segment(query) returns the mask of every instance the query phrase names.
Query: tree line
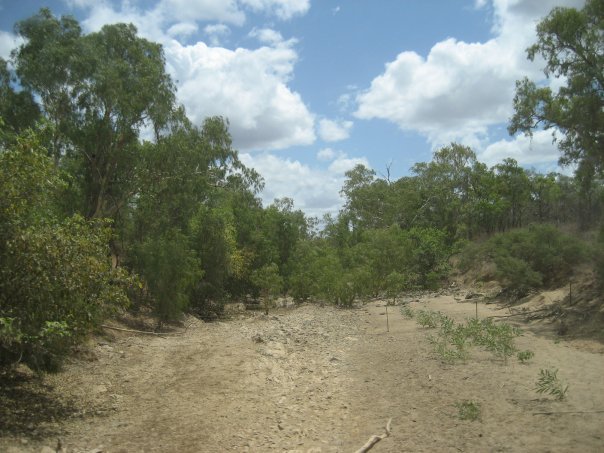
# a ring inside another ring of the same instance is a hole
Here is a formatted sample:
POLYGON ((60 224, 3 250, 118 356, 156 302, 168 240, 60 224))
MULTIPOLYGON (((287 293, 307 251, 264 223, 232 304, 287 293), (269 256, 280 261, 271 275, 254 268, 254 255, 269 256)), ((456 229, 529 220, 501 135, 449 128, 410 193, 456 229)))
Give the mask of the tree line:
MULTIPOLYGON (((243 165, 232 145, 226 118, 212 116, 196 126, 176 100, 176 88, 166 71, 162 47, 138 36, 135 26, 123 24, 105 25, 100 31, 84 35, 78 22, 70 16, 56 17, 46 8, 16 24, 15 29, 25 42, 12 52, 10 62, 0 60, 0 366, 23 360, 37 368, 54 368, 73 343, 82 339, 106 317, 120 310, 151 310, 160 322, 178 319, 186 310, 208 319, 221 315, 225 301, 251 296, 264 298, 268 307, 274 296, 287 293, 299 300, 321 300, 349 307, 355 299, 422 288, 436 288, 446 282, 452 253, 495 257, 501 279, 518 288, 552 284, 552 271, 518 245, 538 238, 562 258, 556 273, 583 259, 604 263, 585 246, 554 228, 574 224, 587 231, 601 224, 604 199, 601 144, 602 109, 597 113, 583 98, 602 103, 601 84, 572 80, 582 67, 559 70, 569 83, 568 90, 555 96, 527 81, 519 82, 511 129, 531 133, 531 117, 564 130, 563 157, 579 166, 575 177, 525 170, 510 158, 488 169, 470 148, 454 143, 435 152, 432 161, 415 165, 410 176, 391 181, 360 165, 348 172, 341 193, 346 204, 338 214, 320 220, 306 217, 289 198, 280 199, 265 207, 258 198, 264 182, 256 171, 243 165), (546 102, 557 102, 556 115, 569 108, 564 122, 550 115, 546 102), (583 124, 582 107, 596 113, 595 123, 583 124), (513 248, 499 234, 516 234, 513 248), (476 239, 492 246, 469 247, 476 239), (502 253, 502 247, 519 252, 502 253)), ((582 10, 556 9, 540 25, 540 42, 546 42, 548 22, 558 14, 585 17, 569 23, 577 28, 570 38, 581 39, 581 29, 593 39, 591 15, 601 2, 592 1, 582 10)), ((585 37, 585 47, 594 46, 602 69, 601 50, 585 37)), ((531 51, 548 56, 546 44, 531 51)), ((556 74, 555 61, 548 69, 556 74)))

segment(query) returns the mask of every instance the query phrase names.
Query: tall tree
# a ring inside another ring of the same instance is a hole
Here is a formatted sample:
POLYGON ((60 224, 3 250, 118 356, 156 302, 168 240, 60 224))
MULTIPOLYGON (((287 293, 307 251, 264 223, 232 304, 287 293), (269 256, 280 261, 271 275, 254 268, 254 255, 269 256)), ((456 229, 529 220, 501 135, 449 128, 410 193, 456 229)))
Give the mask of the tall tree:
POLYGON ((587 0, 583 9, 555 7, 537 26, 538 41, 527 50, 529 60, 533 60, 539 55, 547 62, 544 70, 546 77, 557 77, 563 83, 557 91, 549 87, 540 86, 527 78, 517 82, 514 103, 515 112, 510 121, 509 133, 523 132, 529 135, 537 128, 559 130, 558 145, 562 153, 560 160, 562 164, 578 163, 577 175, 584 183, 584 190, 588 191, 593 177, 604 172, 604 2, 600 0, 587 0))
POLYGON ((86 199, 84 213, 89 218, 107 217, 114 218, 133 193, 131 184, 139 152, 138 139, 141 128, 151 126, 158 137, 174 108, 174 87, 165 70, 165 63, 162 47, 137 36, 137 30, 133 25, 119 24, 105 26, 98 32, 82 36, 78 22, 70 17, 55 18, 48 9, 42 9, 38 14, 16 24, 16 30, 26 42, 13 52, 18 76, 22 84, 40 97, 45 115, 54 124, 56 132, 51 149, 57 162, 69 157, 80 169, 77 173, 86 199))

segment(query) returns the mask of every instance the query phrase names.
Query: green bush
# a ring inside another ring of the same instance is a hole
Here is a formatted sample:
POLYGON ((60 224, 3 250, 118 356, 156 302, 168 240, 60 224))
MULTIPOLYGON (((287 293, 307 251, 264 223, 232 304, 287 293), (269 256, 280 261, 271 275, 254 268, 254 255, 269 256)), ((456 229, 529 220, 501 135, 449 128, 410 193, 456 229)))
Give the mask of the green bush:
POLYGON ((37 141, 35 134, 28 133, 18 138, 13 149, 0 150, 0 366, 22 359, 37 369, 56 368, 70 345, 79 340, 102 321, 109 312, 128 303, 127 290, 133 283, 133 279, 120 269, 112 269, 109 246, 112 231, 108 222, 88 221, 77 215, 64 219, 59 218, 56 206, 63 184, 57 169, 37 141))
POLYGON ((177 319, 188 306, 190 294, 202 275, 199 261, 196 257, 194 252, 189 246, 187 238, 177 230, 174 229, 157 237, 149 237, 134 250, 134 258, 135 268, 145 282, 150 300, 150 304, 161 321, 168 321, 177 319))
POLYGON ((557 375, 558 369, 541 369, 536 385, 535 390, 538 394, 546 393, 555 397, 560 401, 565 399, 569 386, 562 381, 560 379, 557 375))
POLYGON ((520 351, 517 353, 517 357, 520 363, 526 363, 534 357, 534 352, 529 350, 523 350, 525 351, 520 351))
POLYGON ((481 404, 477 402, 467 400, 460 403, 455 404, 458 410, 458 417, 462 420, 466 420, 475 421, 481 419, 481 404))
POLYGON ((588 251, 584 242, 577 238, 564 233, 551 225, 534 225, 529 227, 498 234, 481 244, 468 244, 461 255, 460 266, 463 270, 468 270, 474 266, 482 266, 489 261, 496 264, 496 278, 509 289, 516 292, 520 296, 525 295, 530 289, 553 285, 567 282, 572 273, 574 267, 588 257, 588 251))

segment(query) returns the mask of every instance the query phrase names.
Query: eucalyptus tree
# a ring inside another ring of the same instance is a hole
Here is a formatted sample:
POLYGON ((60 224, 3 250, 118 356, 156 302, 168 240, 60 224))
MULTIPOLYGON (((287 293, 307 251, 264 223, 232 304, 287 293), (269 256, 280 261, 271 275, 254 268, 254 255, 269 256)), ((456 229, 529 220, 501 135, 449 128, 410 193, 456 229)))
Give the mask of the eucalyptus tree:
POLYGON ((158 139, 174 108, 174 86, 165 70, 165 61, 162 47, 137 36, 137 30, 133 25, 119 24, 107 25, 97 32, 84 35, 77 21, 68 15, 56 19, 48 9, 41 9, 38 14, 17 23, 14 30, 25 40, 23 44, 12 53, 20 83, 40 98, 43 114, 54 126, 55 133, 49 149, 58 164, 69 162, 84 197, 83 214, 90 218, 116 218, 135 192, 134 176, 140 155, 139 136, 142 128, 150 127, 158 139))
MULTIPOLYGON (((565 164, 577 164, 576 175, 581 181, 584 197, 588 197, 592 191, 592 181, 604 171, 604 3, 600 0, 587 0, 583 9, 556 7, 537 26, 537 42, 527 49, 528 59, 543 58, 546 64, 544 70, 545 76, 558 78, 559 89, 540 85, 526 78, 517 82, 514 103, 515 112, 510 121, 509 130, 511 134, 522 132, 528 135, 539 129, 558 131, 557 140, 561 154, 560 163, 565 164)), ((591 206, 584 208, 584 215, 589 217, 591 206)))

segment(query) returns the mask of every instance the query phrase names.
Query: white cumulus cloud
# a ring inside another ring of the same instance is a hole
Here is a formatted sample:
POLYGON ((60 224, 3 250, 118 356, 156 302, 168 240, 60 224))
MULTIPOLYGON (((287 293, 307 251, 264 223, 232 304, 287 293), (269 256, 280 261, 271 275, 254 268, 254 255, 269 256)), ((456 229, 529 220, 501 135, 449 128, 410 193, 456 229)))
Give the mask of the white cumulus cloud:
POLYGON ((288 20, 296 16, 303 15, 307 13, 310 7, 310 0, 240 0, 240 3, 256 12, 261 12, 273 15, 283 20, 288 20))
POLYGON ((211 24, 204 27, 204 32, 209 38, 211 45, 215 46, 219 46, 222 39, 230 34, 230 28, 224 24, 211 24))
MULTIPOLYGON (((500 140, 490 144, 482 151, 478 155, 478 159, 490 166, 498 164, 504 159, 509 157, 513 158, 522 166, 526 167, 546 162, 556 162, 560 155, 557 145, 553 142, 552 131, 536 131, 531 138, 524 135, 519 135, 507 140, 500 140)), ((563 138, 558 133, 558 139, 563 138)))
POLYGON ((317 159, 320 161, 330 161, 336 158, 337 153, 331 148, 325 148, 320 150, 317 154, 317 159))
POLYGON ((171 70, 179 83, 178 98, 184 103, 191 118, 198 123, 208 116, 219 115, 228 117, 235 145, 244 150, 285 148, 290 146, 314 143, 314 117, 306 107, 299 94, 290 90, 286 83, 291 75, 297 55, 293 49, 286 47, 264 47, 254 50, 239 48, 235 50, 208 46, 201 42, 187 47, 173 41, 166 49, 171 70))
MULTIPOLYGON (((450 38, 435 44, 426 57, 412 51, 402 51, 395 60, 386 64, 384 72, 373 79, 369 88, 360 93, 356 98, 357 104, 356 116, 363 119, 380 118, 397 124, 401 129, 417 131, 425 136, 435 147, 455 140, 478 148, 488 142, 488 127, 507 122, 512 113, 512 100, 514 95, 515 81, 525 76, 536 78, 542 77, 543 62, 528 62, 525 49, 536 40, 535 24, 555 6, 562 4, 577 6, 578 0, 491 0, 494 13, 493 38, 483 42, 469 43, 450 38)), ((474 6, 485 7, 487 1, 476 1, 474 6)))
POLYGON ((23 43, 23 39, 11 33, 4 31, 0 30, 0 57, 6 60, 10 57, 10 52, 17 47, 23 43))
POLYGON ((280 157, 270 153, 255 154, 245 153, 240 154, 240 158, 245 165, 255 168, 265 179, 265 188, 261 195, 265 205, 272 203, 275 198, 289 197, 295 200, 297 209, 302 209, 307 215, 321 217, 327 213, 335 214, 343 206, 343 200, 339 194, 345 180, 345 172, 359 163, 370 166, 365 158, 348 158, 344 152, 331 150, 323 153, 327 160, 333 160, 327 169, 312 167, 295 160, 280 157))
POLYGON ((270 150, 310 144, 316 140, 314 115, 309 111, 300 95, 289 86, 298 57, 295 39, 284 40, 279 33, 267 28, 254 31, 255 35, 263 45, 254 49, 241 48, 231 49, 220 47, 221 40, 230 33, 226 22, 237 26, 244 22, 246 8, 285 18, 304 13, 307 1, 268 0, 259 2, 227 0, 162 0, 148 11, 139 10, 135 4, 123 0, 118 10, 101 2, 91 8, 89 16, 83 23, 87 31, 94 31, 109 23, 130 22, 136 25, 141 35, 149 39, 163 44, 168 70, 178 86, 177 97, 197 125, 207 116, 219 115, 229 119, 234 146, 242 150, 270 150), (214 20, 222 23, 207 25, 204 29, 209 42, 183 43, 177 40, 186 36, 198 20, 214 20))
POLYGON ((337 121, 326 119, 322 119, 319 123, 319 135, 321 139, 328 142, 332 142, 344 140, 348 138, 353 125, 353 121, 337 121))

